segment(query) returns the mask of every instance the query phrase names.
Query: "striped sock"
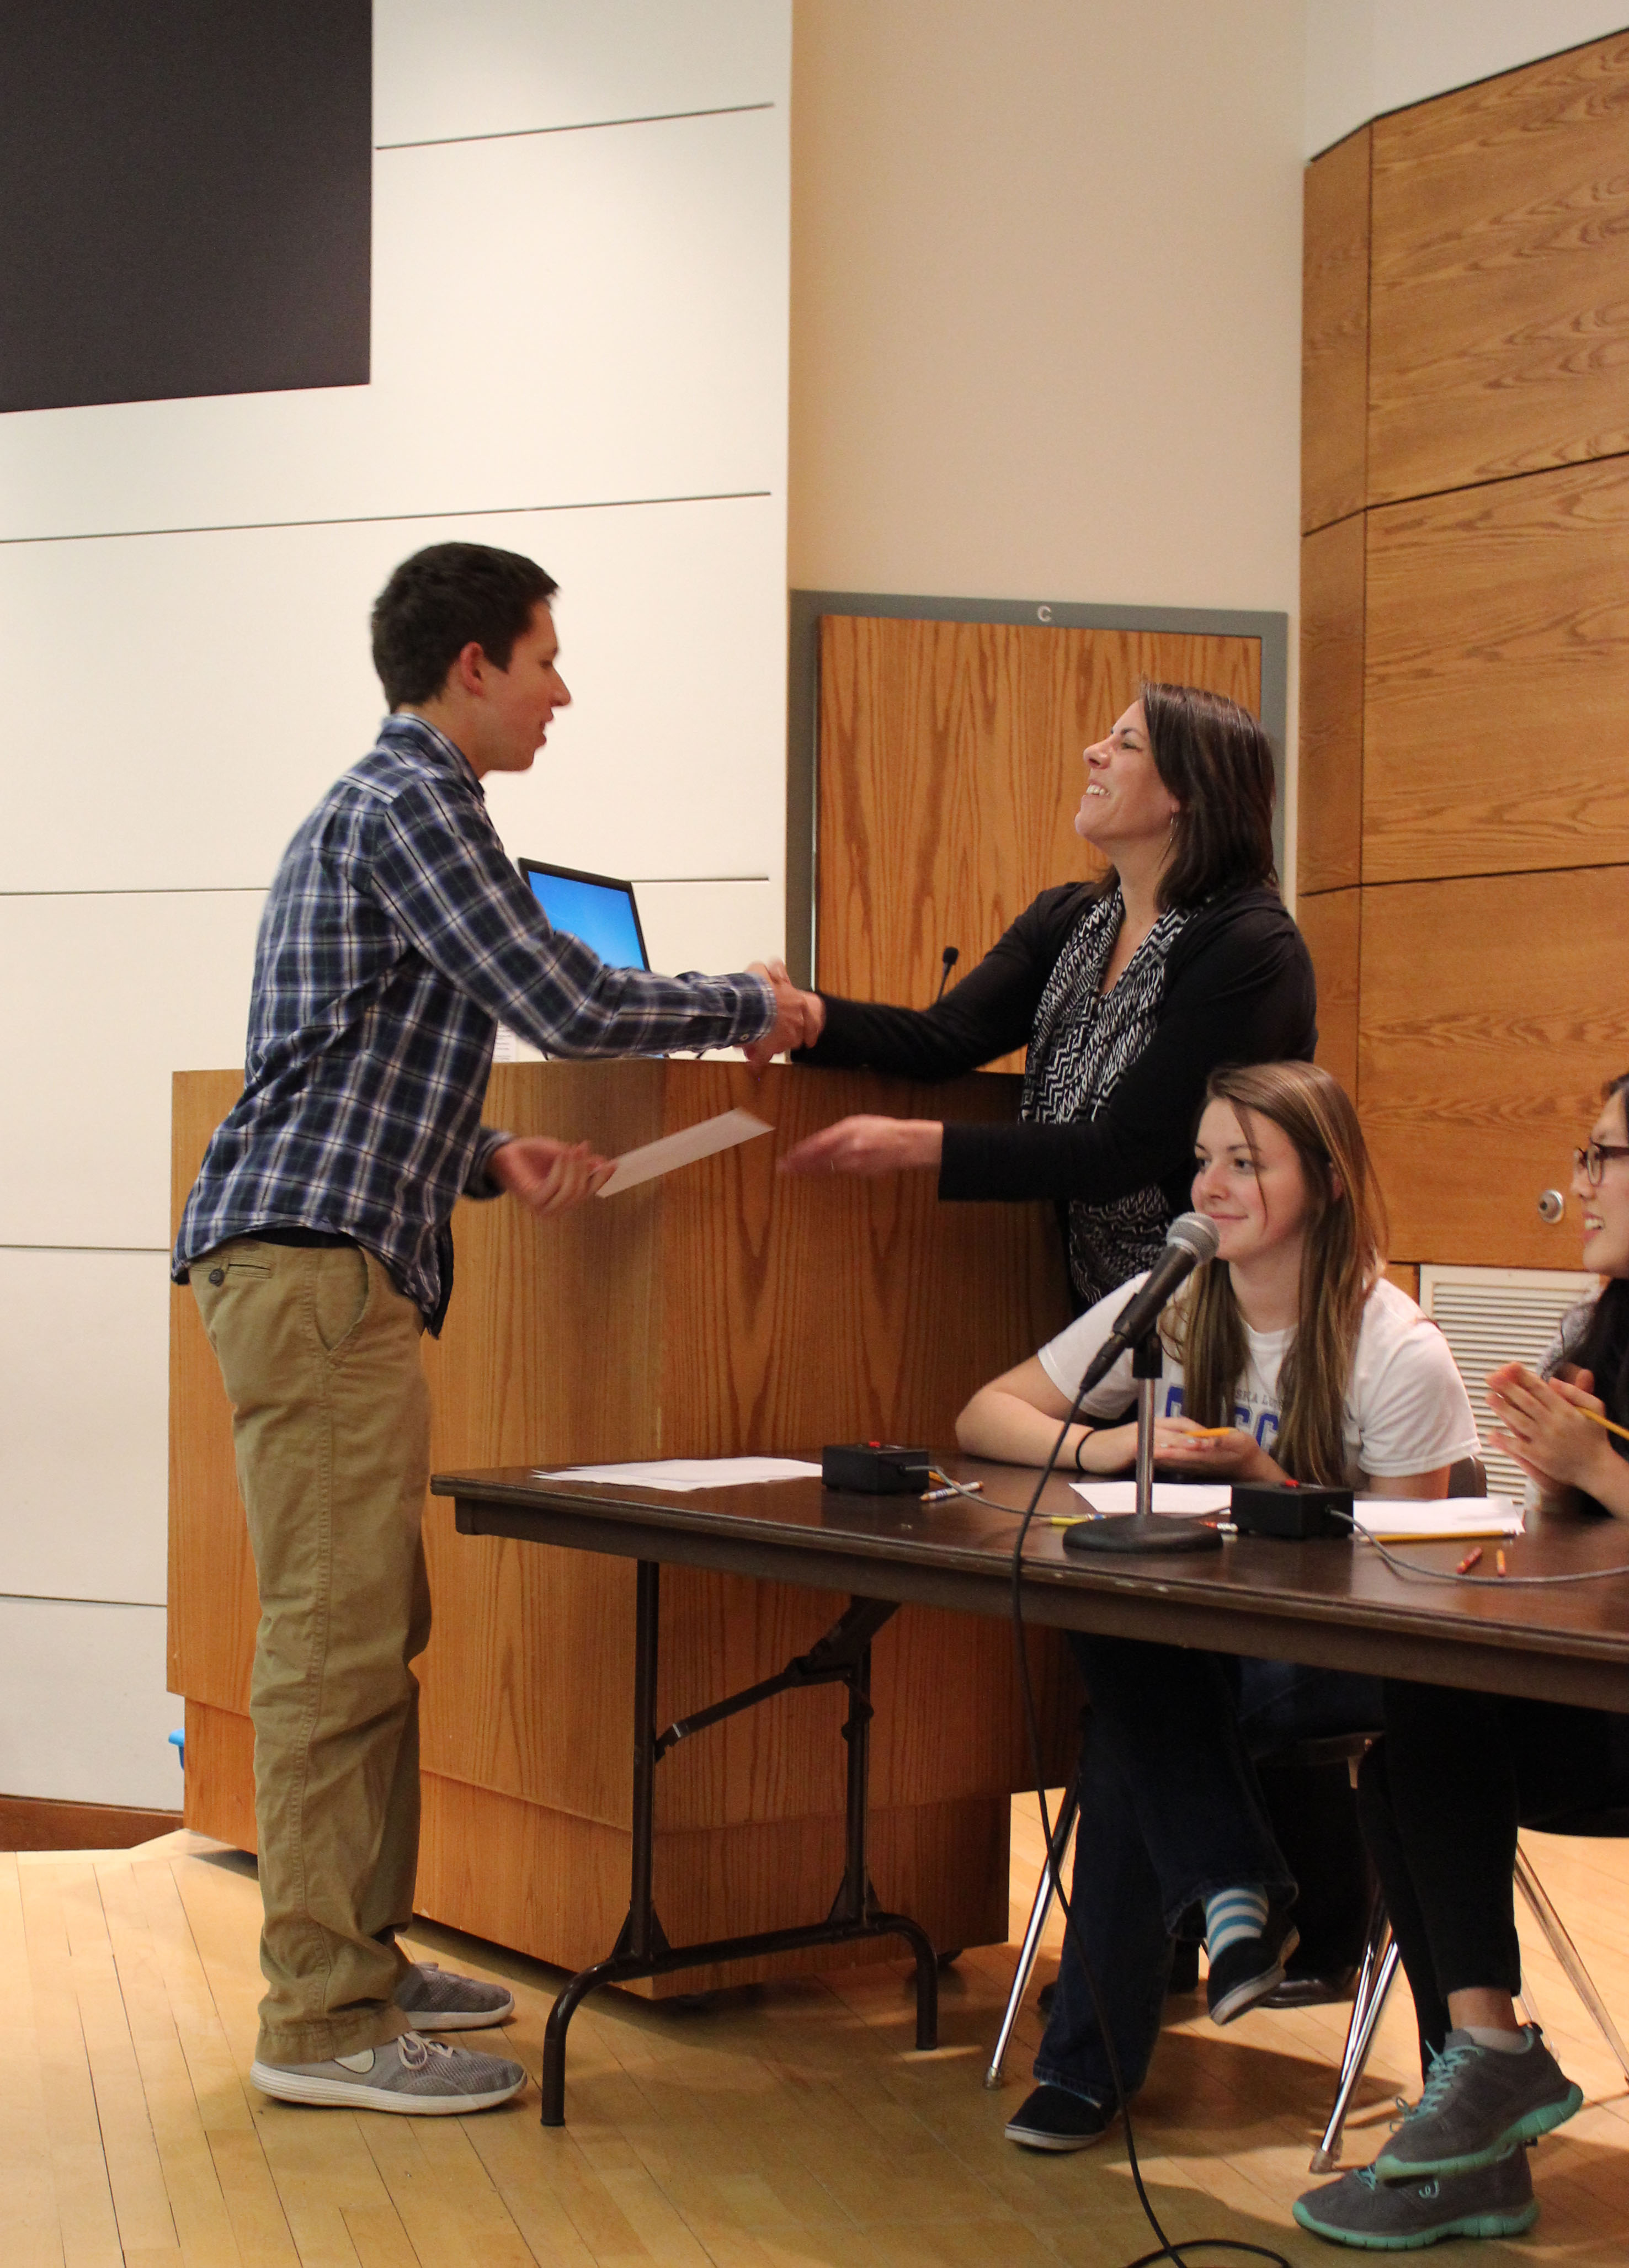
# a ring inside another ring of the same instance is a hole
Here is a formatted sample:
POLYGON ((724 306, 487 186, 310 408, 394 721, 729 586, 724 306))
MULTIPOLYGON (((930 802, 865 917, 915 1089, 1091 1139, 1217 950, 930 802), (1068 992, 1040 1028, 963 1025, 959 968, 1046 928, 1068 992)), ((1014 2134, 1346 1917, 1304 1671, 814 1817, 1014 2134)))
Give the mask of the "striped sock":
POLYGON ((1265 1928, 1270 1905, 1264 1891, 1256 1888, 1236 1887, 1221 1890, 1205 1900, 1206 1947, 1213 1965, 1231 1944, 1260 1935, 1265 1928))

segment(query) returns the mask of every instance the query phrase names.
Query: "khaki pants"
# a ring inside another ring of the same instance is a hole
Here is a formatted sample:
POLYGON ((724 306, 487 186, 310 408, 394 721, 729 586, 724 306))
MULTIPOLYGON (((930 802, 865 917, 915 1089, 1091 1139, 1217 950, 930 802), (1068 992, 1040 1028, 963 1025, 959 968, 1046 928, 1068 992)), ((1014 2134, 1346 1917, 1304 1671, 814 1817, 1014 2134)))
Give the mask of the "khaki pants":
POLYGON ((353 1247, 299 1248, 247 1238, 227 1241, 191 1265, 191 1284, 233 1409, 237 1469, 257 1572, 261 1609, 251 1692, 263 1920, 260 2060, 311 2062, 380 2044, 410 2027, 393 1999, 406 1964, 394 1935, 410 1922, 419 1829, 417 1682, 409 1666, 429 1639, 430 1602, 420 1529, 428 1471, 429 1398, 418 1357, 423 1319, 375 1258, 353 1247))

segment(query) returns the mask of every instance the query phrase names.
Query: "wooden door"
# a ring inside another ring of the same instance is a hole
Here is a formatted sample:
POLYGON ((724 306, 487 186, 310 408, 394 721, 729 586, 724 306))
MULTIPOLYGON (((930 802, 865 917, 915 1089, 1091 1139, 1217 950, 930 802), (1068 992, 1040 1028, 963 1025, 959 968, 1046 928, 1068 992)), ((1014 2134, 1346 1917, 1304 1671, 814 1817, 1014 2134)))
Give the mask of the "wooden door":
POLYGON ((1043 888, 1102 871, 1103 861, 1073 833, 1085 746, 1104 735, 1146 679, 1203 685, 1260 711, 1261 643, 1249 637, 833 615, 822 618, 816 983, 825 991, 920 1006, 936 996, 946 946, 957 946, 962 976, 1043 888))

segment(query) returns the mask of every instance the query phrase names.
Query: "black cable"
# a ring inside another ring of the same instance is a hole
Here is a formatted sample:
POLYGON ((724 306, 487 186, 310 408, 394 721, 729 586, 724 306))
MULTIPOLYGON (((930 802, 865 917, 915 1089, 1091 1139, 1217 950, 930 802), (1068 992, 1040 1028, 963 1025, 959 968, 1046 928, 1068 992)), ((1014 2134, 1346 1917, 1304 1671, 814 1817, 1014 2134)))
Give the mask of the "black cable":
MULTIPOLYGON (((1130 2108, 1113 2036, 1105 2016, 1099 1988, 1059 1874, 1054 1876, 1056 1894, 1064 1914, 1065 1930, 1081 1965, 1106 2051, 1118 2111, 1124 2122, 1127 2157, 1139 2205, 1159 2242, 1157 2249, 1126 2264, 1128 2268, 1153 2268, 1153 2264, 1166 2259, 1185 2268, 1184 2252, 1195 2250, 1225 2250, 1265 2260, 1277 2268, 1292 2268, 1286 2257, 1271 2249, 1236 2240, 1197 2237, 1187 2240, 1180 2252, 1163 2230, 1146 2189, 1136 2149, 1130 2108)), ((1051 1864, 1053 1833, 1047 1806, 1038 1716, 1024 1640, 1021 1571, 1023 1546, 1044 1489, 1090 1386, 1084 1378, 1022 1513, 1012 1552, 1012 1614, 1025 1723, 1047 1859, 1051 1864)), ((1083 1815, 1077 1837, 1086 1824, 1083 1815)))

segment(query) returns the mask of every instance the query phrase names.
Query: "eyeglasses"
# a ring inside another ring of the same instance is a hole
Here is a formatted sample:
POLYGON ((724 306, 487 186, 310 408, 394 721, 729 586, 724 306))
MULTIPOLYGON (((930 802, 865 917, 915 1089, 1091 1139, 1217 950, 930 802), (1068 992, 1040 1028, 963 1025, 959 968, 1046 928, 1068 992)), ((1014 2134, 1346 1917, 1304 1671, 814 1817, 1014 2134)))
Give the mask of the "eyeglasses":
POLYGON ((1629 1159, 1629 1145, 1596 1143, 1592 1141, 1587 1146, 1575 1149, 1573 1154, 1576 1169, 1583 1174, 1590 1187, 1598 1188, 1603 1181, 1605 1161, 1610 1159, 1629 1159))

